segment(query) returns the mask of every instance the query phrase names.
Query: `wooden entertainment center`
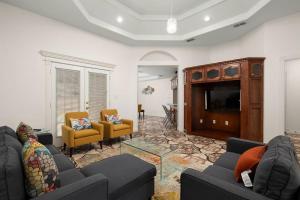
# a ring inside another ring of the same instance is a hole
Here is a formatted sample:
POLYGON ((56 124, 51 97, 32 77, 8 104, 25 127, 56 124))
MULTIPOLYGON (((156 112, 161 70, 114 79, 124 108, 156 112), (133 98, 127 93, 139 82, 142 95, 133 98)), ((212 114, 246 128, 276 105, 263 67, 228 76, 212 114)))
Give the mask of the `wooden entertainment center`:
POLYGON ((225 140, 229 137, 236 137, 263 142, 263 78, 264 58, 243 58, 233 60, 186 68, 184 70, 184 128, 188 134, 196 135, 218 139, 225 140))

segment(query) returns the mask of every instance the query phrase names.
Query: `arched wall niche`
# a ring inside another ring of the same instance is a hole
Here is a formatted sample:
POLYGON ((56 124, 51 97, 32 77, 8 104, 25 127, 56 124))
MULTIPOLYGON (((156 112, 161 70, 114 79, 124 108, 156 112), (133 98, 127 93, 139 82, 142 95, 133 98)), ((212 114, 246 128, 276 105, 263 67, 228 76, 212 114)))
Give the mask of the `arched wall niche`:
POLYGON ((155 50, 156 51, 151 51, 147 53, 143 56, 141 58, 139 61, 144 61, 148 62, 153 61, 153 62, 164 61, 164 62, 169 61, 173 61, 171 62, 177 61, 176 57, 169 53, 165 51, 155 50))

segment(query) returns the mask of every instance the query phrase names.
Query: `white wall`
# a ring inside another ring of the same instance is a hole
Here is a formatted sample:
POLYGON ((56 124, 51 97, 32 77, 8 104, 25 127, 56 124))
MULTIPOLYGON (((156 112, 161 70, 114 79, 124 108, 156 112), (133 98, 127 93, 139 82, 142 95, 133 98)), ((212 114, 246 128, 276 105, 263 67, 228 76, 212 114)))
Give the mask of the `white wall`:
POLYGON ((210 62, 225 60, 231 58, 248 57, 253 56, 266 57, 265 63, 264 82, 264 141, 266 142, 276 135, 284 134, 285 126, 285 90, 284 86, 285 79, 284 64, 284 60, 299 57, 300 59, 300 13, 298 13, 293 15, 271 21, 259 27, 245 36, 235 41, 224 44, 214 46, 209 48, 209 54, 210 62))
POLYGON ((171 78, 164 78, 166 79, 161 79, 145 81, 139 81, 138 84, 138 103, 143 105, 142 106, 145 111, 145 115, 154 116, 164 117, 165 115, 162 105, 171 104, 173 103, 173 92, 171 89, 171 78), (147 87, 148 85, 154 88, 155 91, 151 95, 147 94, 147 95, 142 93, 143 89, 147 87))
POLYGON ((300 100, 300 59, 295 59, 297 60, 293 60, 286 62, 286 117, 285 122, 286 120, 285 128, 286 132, 291 133, 300 133, 300 119, 299 121, 300 106, 299 104, 300 100))

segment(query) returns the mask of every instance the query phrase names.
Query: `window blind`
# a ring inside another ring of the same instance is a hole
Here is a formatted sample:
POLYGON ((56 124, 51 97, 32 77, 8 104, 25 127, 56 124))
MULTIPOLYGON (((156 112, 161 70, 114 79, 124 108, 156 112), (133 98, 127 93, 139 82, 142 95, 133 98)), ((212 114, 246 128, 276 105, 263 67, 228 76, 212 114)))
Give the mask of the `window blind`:
POLYGON ((88 107, 89 115, 90 119, 94 121, 99 121, 100 116, 100 112, 101 110, 106 108, 107 106, 107 75, 105 74, 89 72, 89 103, 88 107))
POLYGON ((80 71, 71 70, 67 69, 62 69, 58 68, 57 70, 56 68, 56 114, 57 136, 61 136, 62 135, 61 131, 61 127, 64 123, 64 117, 65 113, 69 112, 73 112, 80 111, 80 71))

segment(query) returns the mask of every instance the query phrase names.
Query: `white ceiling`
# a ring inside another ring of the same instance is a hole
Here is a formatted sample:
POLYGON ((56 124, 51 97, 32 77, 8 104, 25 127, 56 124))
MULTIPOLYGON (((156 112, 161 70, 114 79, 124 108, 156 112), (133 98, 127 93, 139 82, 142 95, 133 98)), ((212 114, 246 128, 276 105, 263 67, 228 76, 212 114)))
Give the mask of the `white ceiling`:
MULTIPOLYGON (((140 14, 141 15, 169 15, 170 11, 170 6, 172 2, 172 0, 150 0, 146 1, 140 0, 114 0, 116 1, 121 4, 122 4, 133 11, 140 14)), ((187 11, 195 7, 208 2, 209 0, 173 0, 173 13, 176 15, 182 14, 187 11)))
POLYGON ((170 79, 176 75, 177 67, 178 66, 160 66, 156 65, 154 66, 139 66, 138 69, 138 75, 139 81, 151 80, 167 78, 171 78, 170 79))
POLYGON ((300 11, 300 0, 174 0, 174 15, 178 20, 178 33, 171 35, 166 32, 166 20, 170 14, 170 8, 171 0, 42 0, 0 0, 1 1, 71 25, 87 31, 125 43, 132 45, 210 45, 238 38, 261 24, 269 20, 291 14, 300 11), (247 24, 238 28, 232 27, 236 24, 245 21, 247 24), (124 20, 121 24, 116 21, 117 16, 122 16, 124 20), (212 18, 209 22, 205 22, 203 18, 208 15, 212 18), (196 39, 192 42, 185 41, 192 38, 196 39))

